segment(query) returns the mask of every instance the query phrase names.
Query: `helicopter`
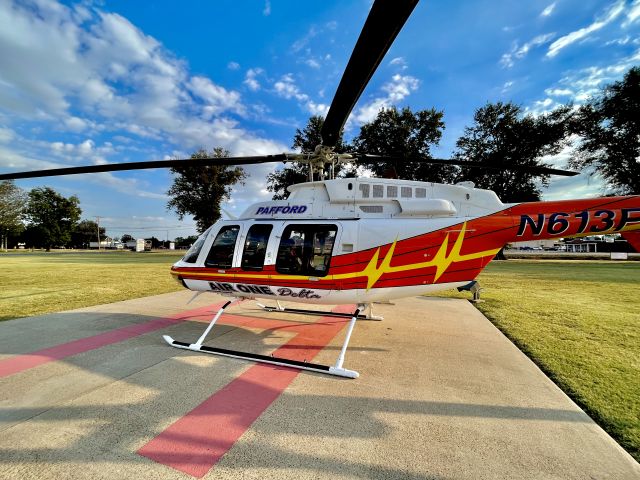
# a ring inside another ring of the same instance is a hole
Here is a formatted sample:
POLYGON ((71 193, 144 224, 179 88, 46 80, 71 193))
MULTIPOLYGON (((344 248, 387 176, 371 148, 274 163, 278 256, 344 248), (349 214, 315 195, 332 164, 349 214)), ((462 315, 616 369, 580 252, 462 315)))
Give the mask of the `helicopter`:
MULTIPOLYGON (((476 167, 476 163, 460 160, 426 159, 396 159, 363 153, 345 154, 334 151, 341 129, 381 61, 419 0, 375 0, 330 106, 321 131, 322 143, 310 154, 288 153, 260 156, 185 159, 107 164, 2 174, 0 180, 156 168, 214 165, 242 165, 275 162, 296 162, 308 164, 309 182, 290 186, 288 199, 262 202, 249 206, 239 217, 219 221, 204 232, 181 259, 172 266, 171 273, 182 286, 199 294, 210 291, 238 300, 269 300, 277 306, 258 304, 263 310, 349 318, 348 328, 336 363, 330 366, 205 346, 206 337, 233 300, 221 307, 199 338, 194 343, 181 342, 165 334, 164 339, 172 347, 353 378, 359 373, 343 367, 346 351, 357 319, 381 319, 373 314, 373 303, 456 288, 477 291, 477 276, 506 244, 519 241, 586 236, 619 232, 635 242, 640 231, 640 196, 629 196, 504 204, 495 193, 465 181, 454 185, 384 178, 335 178, 336 165, 357 160, 405 160, 476 167), (352 315, 282 307, 282 300, 316 305, 357 304, 352 315)), ((573 172, 543 167, 516 167, 512 169, 552 175, 577 175, 573 172)))

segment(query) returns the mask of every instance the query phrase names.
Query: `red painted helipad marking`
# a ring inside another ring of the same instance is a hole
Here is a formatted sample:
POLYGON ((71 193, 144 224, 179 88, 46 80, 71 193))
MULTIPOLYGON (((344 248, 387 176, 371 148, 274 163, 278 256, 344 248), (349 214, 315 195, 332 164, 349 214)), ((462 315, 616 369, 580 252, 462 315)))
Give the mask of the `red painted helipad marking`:
POLYGON ((209 317, 226 302, 215 305, 203 307, 179 313, 165 318, 155 319, 139 324, 123 327, 89 337, 80 339, 52 347, 25 354, 21 354, 0 360, 0 378, 8 376, 57 360, 115 343, 147 333, 164 328, 173 324, 205 315, 209 317))
MULTIPOLYGON (((295 378, 300 371, 296 369, 263 364, 256 364, 166 429, 160 434, 138 450, 138 454, 198 478, 202 477, 210 470, 295 378)), ((242 317, 225 319, 234 322, 246 321, 245 325, 256 327, 260 325, 269 328, 285 328, 298 334, 275 351, 274 355, 283 356, 290 359, 311 361, 338 333, 349 320, 324 316, 317 323, 297 323, 242 317)))

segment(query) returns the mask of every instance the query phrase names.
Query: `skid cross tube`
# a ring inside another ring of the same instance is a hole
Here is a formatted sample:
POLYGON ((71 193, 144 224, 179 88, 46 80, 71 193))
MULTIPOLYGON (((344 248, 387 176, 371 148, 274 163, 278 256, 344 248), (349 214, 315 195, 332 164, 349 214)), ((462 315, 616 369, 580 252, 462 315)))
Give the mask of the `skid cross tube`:
MULTIPOLYGON (((349 378, 358 378, 359 374, 355 371, 343 368, 344 359, 349 341, 356 321, 359 317, 360 309, 356 309, 353 314, 342 314, 341 316, 351 318, 343 345, 337 360, 334 366, 330 366, 302 361, 293 360, 280 357, 271 356, 207 346, 202 344, 208 334, 226 309, 233 302, 229 301, 218 311, 205 330, 196 342, 191 344, 175 340, 170 335, 163 335, 163 339, 171 346, 182 349, 257 362, 289 367, 320 373, 349 378)), ((325 315, 325 312, 318 312, 317 314, 325 315)))

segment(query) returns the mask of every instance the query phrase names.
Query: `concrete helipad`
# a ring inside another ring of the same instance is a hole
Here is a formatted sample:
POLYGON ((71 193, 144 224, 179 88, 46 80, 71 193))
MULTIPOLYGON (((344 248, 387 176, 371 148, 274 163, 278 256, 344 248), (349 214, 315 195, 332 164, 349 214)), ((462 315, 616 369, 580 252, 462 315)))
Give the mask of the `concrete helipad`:
MULTIPOLYGON (((232 478, 320 478, 477 479, 481 478, 640 479, 640 466, 570 400, 472 306, 464 300, 413 298, 375 307, 386 320, 357 322, 344 367, 360 371, 360 379, 350 380, 173 349, 161 340, 162 333, 184 341, 195 341, 222 297, 202 295, 188 306, 189 292, 182 292, 0 323, 0 479, 132 478, 139 479, 232 478)), ((264 313, 249 301, 231 309, 209 336, 208 345, 332 364, 338 353, 347 323, 341 319, 264 313)))

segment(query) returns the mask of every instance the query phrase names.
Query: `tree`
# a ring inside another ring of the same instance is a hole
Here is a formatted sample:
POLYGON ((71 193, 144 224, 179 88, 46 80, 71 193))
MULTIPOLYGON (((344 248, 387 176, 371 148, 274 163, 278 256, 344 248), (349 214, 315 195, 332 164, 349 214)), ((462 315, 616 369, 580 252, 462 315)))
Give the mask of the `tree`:
POLYGON ((505 202, 536 201, 540 199, 541 187, 548 185, 549 175, 510 170, 505 167, 512 166, 523 166, 527 167, 550 166, 541 161, 541 157, 557 153, 567 144, 566 135, 571 113, 571 106, 561 107, 550 113, 536 117, 532 115, 523 115, 522 108, 510 102, 488 103, 474 112, 474 126, 465 127, 464 133, 456 143, 455 158, 475 162, 483 166, 505 168, 504 170, 476 168, 465 168, 456 181, 471 180, 477 187, 493 190, 505 202))
MULTIPOLYGON (((173 183, 168 192, 171 198, 167 204, 167 210, 175 210, 181 220, 186 214, 191 214, 196 221, 198 230, 200 234, 221 217, 220 208, 221 202, 229 198, 232 186, 244 180, 245 173, 242 167, 218 166, 212 166, 202 167, 176 167, 170 169, 174 176, 173 183)), ((221 158, 228 157, 230 152, 217 146, 210 153, 203 149, 192 154, 190 158, 205 158, 210 157, 221 158)))
POLYGON ((4 181, 0 183, 0 249, 7 250, 7 240, 9 235, 18 233, 24 228, 21 219, 22 213, 26 204, 26 195, 24 191, 15 185, 13 181, 4 181))
MULTIPOLYGON (((90 220, 81 220, 74 228, 71 234, 71 243, 74 248, 87 248, 91 242, 98 242, 98 226, 97 222, 90 220)), ((100 239, 104 240, 106 236, 106 230, 104 227, 100 227, 100 239)))
POLYGON ((151 243, 151 248, 153 249, 157 249, 163 246, 164 242, 160 240, 154 236, 153 236, 148 239, 151 243))
POLYGON ((49 187, 31 189, 28 195, 28 202, 25 212, 25 219, 27 223, 27 230, 25 234, 31 245, 37 247, 44 247, 49 251, 52 246, 65 246, 71 241, 71 233, 75 227, 80 217, 79 199, 75 196, 66 198, 49 187))
POLYGON ((195 234, 191 236, 185 237, 176 237, 175 240, 175 247, 178 248, 187 248, 191 246, 198 238, 195 234))
MULTIPOLYGON (((396 107, 380 110, 377 116, 372 122, 362 125, 359 135, 354 138, 353 145, 355 151, 368 154, 390 156, 404 158, 431 158, 431 148, 439 143, 444 128, 443 113, 434 109, 414 111, 407 107, 399 111, 396 107)), ((362 165, 373 172, 375 176, 382 177, 392 175, 394 171, 398 178, 404 179, 445 183, 450 182, 454 177, 456 170, 454 166, 438 165, 399 160, 387 162, 366 162, 362 165)))
MULTIPOLYGON (((274 193, 273 198, 275 200, 287 199, 289 195, 287 187, 294 184, 306 182, 309 178, 308 169, 308 165, 302 163, 292 162, 291 164, 282 169, 267 175, 267 190, 274 193)), ((297 129, 294 138, 292 148, 299 149, 301 153, 313 153, 316 147, 322 143, 321 134, 321 130, 324 122, 324 118, 320 116, 312 116, 303 130, 297 129)), ((350 146, 344 143, 342 133, 341 132, 336 145, 334 151, 341 153, 349 151, 350 146)), ((336 165, 335 175, 340 175, 341 170, 346 175, 346 171, 343 167, 343 165, 336 165)))
POLYGON ((640 194, 640 67, 633 67, 624 76, 622 80, 604 87, 602 91, 580 108, 572 125, 572 132, 580 135, 581 139, 577 149, 577 157, 570 161, 570 166, 574 168, 594 167, 596 172, 603 177, 609 190, 613 193, 622 194, 640 194))
POLYGON ((125 235, 122 235, 121 239, 120 239, 123 244, 127 242, 134 241, 135 239, 132 235, 128 234, 123 234, 125 235))

